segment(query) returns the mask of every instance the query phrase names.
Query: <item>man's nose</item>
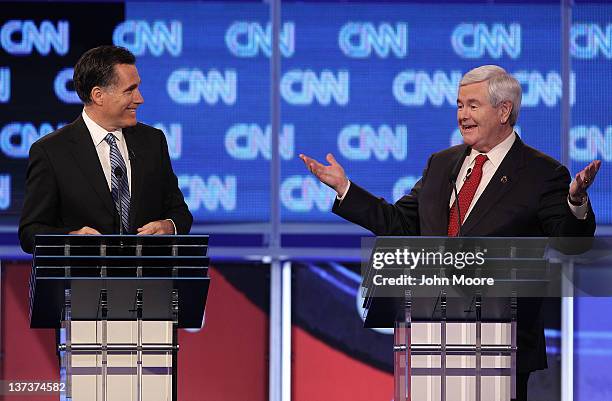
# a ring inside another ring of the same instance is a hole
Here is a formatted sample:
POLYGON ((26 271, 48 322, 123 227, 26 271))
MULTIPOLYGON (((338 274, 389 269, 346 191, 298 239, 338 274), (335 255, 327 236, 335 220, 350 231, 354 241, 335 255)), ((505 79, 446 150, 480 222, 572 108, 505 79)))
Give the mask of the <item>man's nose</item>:
POLYGON ((135 90, 134 103, 141 104, 144 102, 144 99, 139 89, 137 89, 135 90))

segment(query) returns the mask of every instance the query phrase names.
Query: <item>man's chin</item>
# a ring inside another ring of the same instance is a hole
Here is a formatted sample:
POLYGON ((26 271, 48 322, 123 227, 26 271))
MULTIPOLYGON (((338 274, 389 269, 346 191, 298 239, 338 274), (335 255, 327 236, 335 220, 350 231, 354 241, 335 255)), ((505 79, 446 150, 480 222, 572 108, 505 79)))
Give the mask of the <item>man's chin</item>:
POLYGON ((469 146, 473 146, 475 142, 475 138, 473 136, 469 135, 464 135, 462 134, 463 139, 463 143, 469 146))
POLYGON ((125 127, 131 127, 137 125, 138 120, 134 117, 127 120, 126 121, 125 127))

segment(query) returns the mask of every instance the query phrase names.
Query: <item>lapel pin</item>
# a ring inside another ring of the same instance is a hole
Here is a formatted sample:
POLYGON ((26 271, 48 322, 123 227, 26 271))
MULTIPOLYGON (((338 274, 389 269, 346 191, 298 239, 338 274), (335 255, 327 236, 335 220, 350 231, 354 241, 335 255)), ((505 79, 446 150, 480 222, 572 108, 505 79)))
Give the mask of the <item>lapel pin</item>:
POLYGON ((506 184, 509 180, 507 176, 503 175, 505 176, 502 176, 500 180, 502 184, 506 184))

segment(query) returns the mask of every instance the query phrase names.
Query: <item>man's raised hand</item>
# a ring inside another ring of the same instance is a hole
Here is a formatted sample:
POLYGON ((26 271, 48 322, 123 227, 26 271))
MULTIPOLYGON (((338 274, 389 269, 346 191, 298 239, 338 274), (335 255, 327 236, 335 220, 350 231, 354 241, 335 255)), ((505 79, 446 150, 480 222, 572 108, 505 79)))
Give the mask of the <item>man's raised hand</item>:
POLYGON ((332 154, 328 152, 326 159, 330 164, 326 166, 320 163, 316 160, 301 153, 299 156, 312 174, 316 176, 319 180, 333 189, 337 192, 338 196, 343 196, 348 186, 348 179, 342 166, 337 162, 332 154))
POLYGON ((581 171, 576 174, 575 179, 571 182, 569 192, 570 199, 575 203, 581 203, 586 196, 587 190, 593 183, 601 164, 601 160, 594 160, 581 171))

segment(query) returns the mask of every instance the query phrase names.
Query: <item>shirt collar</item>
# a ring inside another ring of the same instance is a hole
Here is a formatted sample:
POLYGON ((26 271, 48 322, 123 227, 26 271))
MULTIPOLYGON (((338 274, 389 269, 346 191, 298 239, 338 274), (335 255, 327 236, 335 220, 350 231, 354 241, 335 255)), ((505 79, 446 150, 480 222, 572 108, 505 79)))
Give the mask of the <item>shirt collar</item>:
MULTIPOLYGON (((102 127, 90 118, 83 108, 82 115, 83 119, 89 131, 92 138, 93 142, 96 147, 103 141, 109 132, 102 127)), ((122 128, 111 132, 114 134, 118 141, 123 141, 122 128)))
MULTIPOLYGON (((499 166, 511 148, 516 138, 516 134, 514 131, 513 133, 489 151, 490 152, 485 153, 489 160, 495 168, 499 167, 499 166)), ((469 157, 468 155, 469 161, 468 166, 470 166, 475 162, 475 158, 480 154, 484 154, 474 150, 471 150, 469 157)))

